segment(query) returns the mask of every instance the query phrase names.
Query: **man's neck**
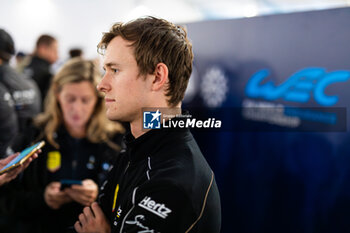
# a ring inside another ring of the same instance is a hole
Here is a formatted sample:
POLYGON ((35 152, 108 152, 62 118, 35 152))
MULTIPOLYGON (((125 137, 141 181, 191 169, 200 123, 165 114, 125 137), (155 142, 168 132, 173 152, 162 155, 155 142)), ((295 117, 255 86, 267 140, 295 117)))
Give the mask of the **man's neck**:
POLYGON ((48 57, 41 53, 36 52, 38 53, 35 53, 35 56, 41 60, 45 61, 46 62, 51 65, 47 58, 48 57))

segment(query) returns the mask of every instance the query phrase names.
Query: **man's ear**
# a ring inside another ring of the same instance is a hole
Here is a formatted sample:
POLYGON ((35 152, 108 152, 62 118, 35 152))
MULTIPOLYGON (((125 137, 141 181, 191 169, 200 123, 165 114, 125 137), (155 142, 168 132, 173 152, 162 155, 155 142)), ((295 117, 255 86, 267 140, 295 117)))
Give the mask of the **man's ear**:
POLYGON ((163 63, 158 63, 156 66, 154 74, 154 78, 152 84, 152 89, 153 91, 157 91, 163 88, 166 83, 168 82, 168 67, 163 63))

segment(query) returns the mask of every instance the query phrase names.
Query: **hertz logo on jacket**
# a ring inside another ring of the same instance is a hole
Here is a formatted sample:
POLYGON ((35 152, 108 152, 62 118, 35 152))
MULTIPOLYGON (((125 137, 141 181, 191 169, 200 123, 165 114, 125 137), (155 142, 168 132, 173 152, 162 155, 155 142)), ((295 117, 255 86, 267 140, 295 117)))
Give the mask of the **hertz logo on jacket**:
POLYGON ((172 211, 163 204, 156 203, 156 202, 151 199, 151 198, 146 196, 138 205, 143 208, 155 214, 164 219, 169 216, 167 215, 172 212, 172 211))

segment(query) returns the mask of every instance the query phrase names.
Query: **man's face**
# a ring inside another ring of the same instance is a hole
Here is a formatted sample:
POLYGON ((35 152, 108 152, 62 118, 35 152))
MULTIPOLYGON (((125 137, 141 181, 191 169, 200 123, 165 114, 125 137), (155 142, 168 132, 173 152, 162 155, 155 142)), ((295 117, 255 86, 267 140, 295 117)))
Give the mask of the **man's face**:
POLYGON ((58 45, 57 41, 53 41, 50 45, 40 45, 37 49, 37 55, 42 58, 49 62, 51 64, 55 63, 58 59, 58 45))
POLYGON ((150 86, 145 78, 139 75, 139 69, 133 53, 133 48, 129 46, 131 43, 123 39, 119 36, 117 36, 107 45, 103 63, 106 72, 97 89, 105 93, 105 100, 107 111, 107 117, 111 120, 118 120, 132 123, 141 119, 142 114, 141 111, 142 107, 147 107, 148 95, 147 95, 150 89, 150 86))
POLYGON ((51 64, 55 63, 58 59, 58 45, 57 41, 53 41, 55 42, 52 42, 50 46, 47 47, 47 59, 50 63, 51 64))

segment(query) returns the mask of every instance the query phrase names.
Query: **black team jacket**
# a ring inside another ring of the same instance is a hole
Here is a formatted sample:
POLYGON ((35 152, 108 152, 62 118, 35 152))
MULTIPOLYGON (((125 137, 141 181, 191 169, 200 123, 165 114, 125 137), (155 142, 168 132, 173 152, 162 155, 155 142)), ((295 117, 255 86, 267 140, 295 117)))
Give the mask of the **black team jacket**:
POLYGON ((31 61, 29 65, 24 69, 24 73, 33 79, 36 83, 39 88, 41 95, 42 102, 44 102, 44 100, 49 89, 53 75, 50 70, 51 65, 48 61, 37 56, 33 56, 31 61))
POLYGON ((109 172, 109 177, 101 189, 99 197, 99 203, 112 227, 112 233, 119 232, 164 232, 168 233, 175 232, 198 232, 219 233, 221 224, 221 210, 219 193, 213 173, 202 154, 194 138, 188 129, 154 129, 136 139, 130 134, 126 135, 124 139, 127 146, 127 150, 120 154, 114 165, 113 169, 109 172))

